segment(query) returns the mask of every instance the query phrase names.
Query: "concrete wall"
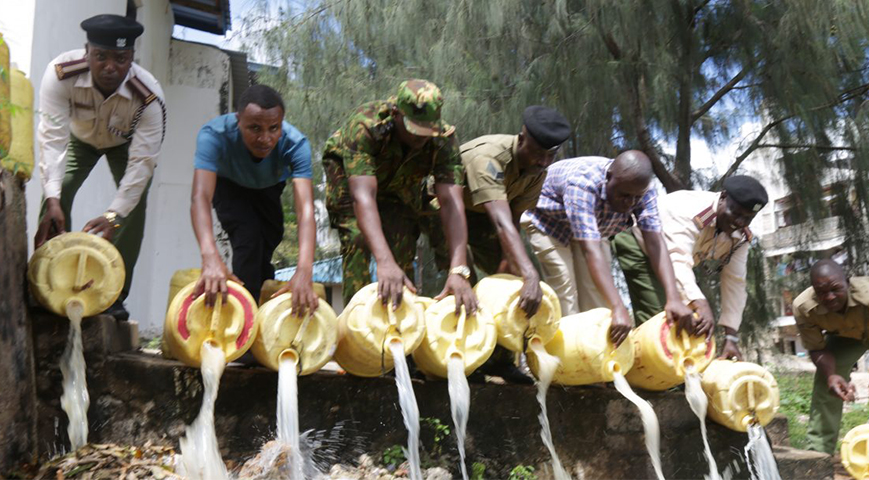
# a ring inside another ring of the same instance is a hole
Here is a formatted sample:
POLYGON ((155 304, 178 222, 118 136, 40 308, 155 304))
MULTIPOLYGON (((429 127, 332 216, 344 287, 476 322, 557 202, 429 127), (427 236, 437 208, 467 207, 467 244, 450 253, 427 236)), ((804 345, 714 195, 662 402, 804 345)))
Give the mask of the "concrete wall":
POLYGON ((134 279, 128 304, 132 317, 139 321, 141 332, 145 335, 161 334, 169 288, 169 280, 175 270, 200 266, 201 261, 189 214, 196 136, 200 127, 209 120, 220 114, 221 90, 229 91, 229 57, 215 47, 172 39, 169 45, 167 80, 163 85, 169 112, 167 134, 163 147, 159 165, 155 172, 149 197, 148 218, 142 252, 134 279))

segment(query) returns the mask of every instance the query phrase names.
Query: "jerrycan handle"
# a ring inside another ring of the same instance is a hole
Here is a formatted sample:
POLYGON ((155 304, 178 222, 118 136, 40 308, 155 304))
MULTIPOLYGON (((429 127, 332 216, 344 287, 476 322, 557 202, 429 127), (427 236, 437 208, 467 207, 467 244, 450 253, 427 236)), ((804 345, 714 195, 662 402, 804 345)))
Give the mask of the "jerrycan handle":
POLYGON ((751 412, 755 412, 758 410, 764 410, 770 407, 771 401, 766 383, 762 378, 755 375, 746 375, 735 381, 729 390, 729 402, 734 410, 745 410, 751 412), (743 385, 746 390, 746 401, 744 404, 736 398, 743 385), (765 393, 765 399, 758 403, 756 396, 757 390, 760 390, 762 394, 765 393))
POLYGON ((223 295, 219 293, 216 298, 214 308, 213 306, 209 328, 209 335, 205 342, 212 340, 222 347, 223 341, 223 332, 220 325, 223 301, 223 295))

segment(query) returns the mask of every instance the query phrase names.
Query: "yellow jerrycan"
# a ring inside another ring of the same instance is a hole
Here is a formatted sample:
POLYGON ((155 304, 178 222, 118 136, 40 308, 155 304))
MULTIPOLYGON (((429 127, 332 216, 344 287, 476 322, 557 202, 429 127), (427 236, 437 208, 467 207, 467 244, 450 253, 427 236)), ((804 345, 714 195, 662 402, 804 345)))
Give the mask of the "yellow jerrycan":
POLYGON ((305 317, 298 317, 292 314, 292 296, 288 291, 263 304, 256 315, 257 331, 251 350, 255 358, 263 365, 275 371, 279 370, 282 359, 288 358, 295 362, 299 375, 306 375, 316 372, 331 359, 337 343, 337 318, 334 311, 325 300, 320 300, 317 310, 313 312, 306 312, 305 317))
POLYGON ((776 380, 766 369, 755 363, 716 359, 712 361, 704 371, 702 377, 702 388, 709 399, 708 416, 714 421, 735 431, 746 432, 750 424, 755 423, 765 426, 772 420, 779 407, 779 390, 776 380))
POLYGON ((342 368, 353 375, 365 377, 376 377, 391 370, 395 365, 388 345, 394 341, 401 341, 406 355, 412 353, 422 343, 425 332, 425 325, 423 307, 417 300, 415 295, 405 288, 400 306, 393 311, 391 304, 384 308, 377 294, 377 283, 372 283, 359 290, 353 297, 338 318, 339 332, 339 340, 333 357, 342 368))
MULTIPOLYGON (((554 383, 564 385, 584 385, 613 381, 613 372, 627 373, 632 367, 634 362, 634 349, 630 338, 623 342, 619 347, 615 348, 609 337, 609 329, 611 322, 611 310, 604 308, 598 308, 577 314, 565 316, 561 319, 557 333, 552 340, 545 344, 545 350, 551 355, 558 357, 561 362, 553 378, 554 383)), ((539 361, 532 349, 527 352, 528 366, 535 376, 539 376, 539 361)))
POLYGON ((561 308, 557 295, 546 283, 540 282, 543 293, 541 304, 534 316, 529 319, 519 306, 519 296, 523 283, 521 278, 506 274, 497 274, 485 278, 478 282, 474 289, 481 306, 492 314, 496 324, 498 335, 498 344, 507 349, 516 352, 523 352, 527 345, 527 341, 536 336, 544 344, 548 343, 556 334, 561 316, 561 308))
POLYGON ((11 102, 14 108, 11 118, 11 124, 12 140, 8 156, 0 161, 1 166, 22 179, 27 180, 31 177, 34 165, 33 124, 33 87, 22 71, 14 68, 11 72, 11 102))
MULTIPOLYGON (((277 292, 281 288, 289 283, 289 282, 280 281, 272 279, 268 279, 263 282, 259 299, 259 305, 263 305, 271 300, 271 296, 277 292)), ((327 300, 325 287, 322 283, 313 282, 313 292, 322 300, 327 300)))
POLYGON ((52 238, 35 251, 28 265, 28 279, 31 291, 38 302, 51 311, 59 315, 66 316, 67 303, 78 302, 83 306, 83 317, 93 316, 106 310, 119 298, 125 279, 124 263, 118 251, 112 244, 101 237, 83 232, 70 232, 52 238))
POLYGON ((187 285, 197 282, 201 274, 201 268, 190 268, 175 271, 170 280, 169 291, 166 310, 168 312, 172 302, 177 294, 187 285))
POLYGON ((9 107, 11 99, 11 85, 10 52, 8 46, 2 34, 0 34, 0 159, 5 158, 9 153, 12 141, 11 116, 11 110, 9 107))
POLYGON ((236 282, 227 281, 228 292, 226 301, 222 295, 217 295, 215 305, 210 308, 205 305, 205 295, 193 296, 195 280, 180 290, 171 303, 165 319, 163 335, 164 356, 177 359, 190 366, 199 367, 201 362, 200 352, 203 342, 209 342, 224 351, 227 363, 239 358, 251 347, 257 332, 256 314, 258 309, 254 299, 246 289, 236 282))
POLYGON ((493 353, 497 340, 497 332, 494 319, 485 308, 479 308, 475 315, 467 316, 463 307, 460 316, 455 316, 455 297, 451 295, 429 306, 425 311, 425 337, 421 344, 413 353, 413 358, 419 370, 429 375, 442 378, 447 378, 449 359, 457 356, 463 360, 466 375, 470 374, 485 362, 493 353))
POLYGON ((851 475, 856 479, 869 479, 869 424, 861 424, 851 430, 844 436, 841 446, 841 456, 842 464, 851 475))
POLYGON ((675 325, 671 326, 666 320, 665 312, 661 312, 644 323, 632 332, 634 347, 634 364, 625 377, 632 386, 655 391, 662 391, 684 383, 685 367, 693 366, 696 372, 701 373, 713 359, 715 350, 714 342, 701 337, 693 337, 683 330, 679 336, 675 325))

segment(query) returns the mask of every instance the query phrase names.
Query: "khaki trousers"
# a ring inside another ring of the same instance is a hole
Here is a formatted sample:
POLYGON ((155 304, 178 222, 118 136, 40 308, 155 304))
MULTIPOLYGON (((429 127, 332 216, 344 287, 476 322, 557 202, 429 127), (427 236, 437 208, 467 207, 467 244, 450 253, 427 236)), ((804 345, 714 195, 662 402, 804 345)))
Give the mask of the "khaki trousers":
MULTIPOLYGON (((563 316, 570 315, 601 307, 610 308, 608 304, 596 287, 589 271, 584 254, 578 241, 573 241, 567 246, 562 245, 559 241, 547 235, 536 228, 528 221, 523 221, 522 226, 527 232, 531 246, 540 263, 544 281, 555 291, 559 298, 563 316)), ((612 264, 609 240, 602 240, 601 243, 607 264, 612 264)))

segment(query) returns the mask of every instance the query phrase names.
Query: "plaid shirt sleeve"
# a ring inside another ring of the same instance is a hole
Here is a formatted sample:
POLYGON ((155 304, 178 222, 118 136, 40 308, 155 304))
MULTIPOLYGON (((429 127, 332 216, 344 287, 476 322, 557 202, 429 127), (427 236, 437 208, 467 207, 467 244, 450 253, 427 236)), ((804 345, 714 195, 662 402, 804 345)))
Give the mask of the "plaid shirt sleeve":
POLYGON ((662 229, 660 218, 657 206, 657 192, 655 188, 650 188, 643 197, 640 206, 633 211, 637 218, 637 224, 641 231, 660 232, 662 229))
POLYGON ((579 184, 581 185, 570 184, 566 186, 564 194, 564 202, 566 214, 570 222, 572 237, 576 240, 600 240, 601 236, 598 227, 595 211, 596 195, 591 185, 579 184))

